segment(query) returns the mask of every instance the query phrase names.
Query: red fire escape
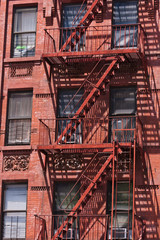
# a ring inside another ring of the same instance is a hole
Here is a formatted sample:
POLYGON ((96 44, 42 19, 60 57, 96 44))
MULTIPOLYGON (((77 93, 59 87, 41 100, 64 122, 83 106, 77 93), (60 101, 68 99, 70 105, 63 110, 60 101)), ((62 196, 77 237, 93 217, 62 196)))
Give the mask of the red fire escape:
MULTIPOLYGON (((41 162, 45 176, 47 163, 50 177, 50 184, 52 189, 52 174, 54 182, 55 166, 60 158, 59 169, 63 170, 61 163, 70 156, 74 156, 73 160, 76 165, 76 159, 81 159, 83 168, 79 171, 77 163, 77 169, 79 176, 73 188, 80 186, 78 190, 72 198, 65 209, 66 213, 65 217, 58 217, 58 221, 53 215, 50 220, 44 216, 36 216, 36 222, 35 239, 97 239, 132 239, 136 236, 140 239, 142 239, 143 222, 137 216, 135 219, 134 204, 135 170, 136 149, 141 146, 141 137, 142 127, 137 117, 121 117, 122 127, 120 130, 116 127, 112 128, 112 118, 88 118, 88 114, 98 100, 105 92, 106 86, 117 73, 123 64, 138 61, 145 67, 144 52, 144 35, 143 30, 139 24, 128 25, 124 26, 92 26, 92 22, 103 7, 103 1, 99 0, 94 0, 76 27, 66 29, 62 28, 45 30, 45 40, 43 58, 44 65, 49 84, 50 85, 53 77, 59 76, 63 73, 62 77, 69 73, 72 74, 77 70, 77 66, 83 70, 86 63, 89 65, 87 74, 83 74, 83 80, 75 94, 68 104, 66 108, 71 105, 81 90, 84 89, 84 92, 77 103, 75 109, 69 113, 67 118, 60 119, 40 119, 40 137, 38 149, 41 162), (106 176, 110 177, 111 187, 111 206, 107 214, 87 216, 83 213, 86 206, 99 188, 106 176), (122 194, 127 194, 125 213, 127 215, 128 225, 125 229, 117 227, 116 218, 119 213, 118 204, 118 197, 122 194), (76 198, 79 193, 79 197, 73 208, 68 212, 68 206, 76 198), (124 36, 122 45, 120 37, 122 30, 124 36), (126 128, 125 123, 131 121, 130 127, 126 128), (94 238, 89 233, 98 234, 94 238), (98 222, 101 222, 101 228, 98 228, 98 222), (111 35, 111 28, 115 35, 111 35), (88 222, 85 228, 86 218, 88 222), (115 34, 119 35, 117 39, 115 34), (91 176, 88 172, 92 172, 91 176)), ((71 195, 73 189, 70 190, 64 201, 71 195)), ((81 11, 77 13, 80 15, 81 11)))

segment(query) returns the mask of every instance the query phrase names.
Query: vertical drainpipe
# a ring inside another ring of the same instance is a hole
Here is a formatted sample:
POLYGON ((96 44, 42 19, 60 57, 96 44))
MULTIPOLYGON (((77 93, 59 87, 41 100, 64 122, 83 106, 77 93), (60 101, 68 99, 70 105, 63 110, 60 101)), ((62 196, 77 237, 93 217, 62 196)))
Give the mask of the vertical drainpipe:
POLYGON ((7 22, 8 4, 8 0, 1 0, 0 3, 0 14, 1 16, 0 21, 1 31, 0 48, 0 127, 1 129, 2 113, 2 107, 3 95, 4 77, 4 61, 6 46, 6 40, 7 26, 7 22))

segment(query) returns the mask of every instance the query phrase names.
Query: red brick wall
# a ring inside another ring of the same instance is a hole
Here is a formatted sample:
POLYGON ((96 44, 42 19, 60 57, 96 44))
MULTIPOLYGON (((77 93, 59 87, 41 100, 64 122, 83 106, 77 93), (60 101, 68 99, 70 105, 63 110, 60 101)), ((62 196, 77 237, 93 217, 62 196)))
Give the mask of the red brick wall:
MULTIPOLYGON (((46 3, 52 6, 52 2, 39 0, 25 1, 11 1, 1 0, 0 5, 0 27, 1 31, 0 38, 0 95, 2 92, 2 99, 0 107, 2 106, 1 123, 0 148, 0 207, 3 199, 2 190, 2 183, 18 182, 27 181, 28 185, 27 208, 27 234, 26 239, 31 240, 34 234, 34 214, 51 214, 52 208, 52 194, 49 195, 48 190, 32 191, 30 187, 37 186, 46 186, 46 183, 37 150, 37 145, 39 142, 39 119, 44 118, 54 118, 56 115, 56 109, 57 87, 62 87, 79 86, 83 79, 78 79, 78 84, 76 79, 63 78, 60 83, 55 77, 49 84, 46 76, 41 56, 43 52, 44 38, 44 33, 43 29, 46 28, 46 20, 43 16, 43 7, 46 7, 46 3), (33 90, 31 145, 26 147, 22 146, 17 147, 5 146, 5 136, 7 109, 8 92, 14 90, 24 90, 29 89, 33 90), (10 59, 12 31, 13 11, 13 6, 28 6, 28 3, 38 5, 37 18, 36 47, 35 57, 19 59, 10 59), (3 158, 7 155, 14 156, 27 154, 30 156, 28 169, 24 171, 5 171, 3 158), (31 75, 24 76, 28 68, 32 68, 31 75), (11 72, 14 67, 16 72, 15 76, 11 76, 11 72), (3 59, 3 52, 5 57, 3 59)), ((159 217, 160 189, 139 189, 138 185, 160 185, 159 175, 160 171, 159 163, 160 157, 160 47, 160 39, 159 34, 160 26, 159 11, 154 9, 153 1, 139 1, 139 21, 142 25, 146 34, 146 39, 145 46, 149 78, 149 81, 146 80, 145 74, 143 69, 138 62, 134 66, 128 63, 124 63, 117 72, 106 89, 106 95, 101 96, 96 103, 88 113, 88 117, 94 116, 105 117, 109 114, 109 89, 113 86, 128 86, 137 85, 137 113, 143 124, 144 136, 143 134, 144 152, 144 159, 140 158, 137 153, 136 166, 136 209, 137 213, 146 219, 147 229, 147 235, 146 239, 160 239, 159 217)), ((93 203, 97 203, 98 207, 97 210, 104 210, 106 201, 105 190, 106 186, 104 182, 101 189, 97 191, 94 201, 89 206, 95 207, 93 203)), ((112 12, 112 1, 106 0, 106 3, 103 23, 97 23, 93 22, 92 25, 99 24, 111 24, 112 12)), ((59 27, 61 19, 60 12, 61 6, 58 0, 57 11, 53 20, 53 26, 47 27, 59 27)), ((49 187, 50 187, 49 177, 47 176, 49 187)))

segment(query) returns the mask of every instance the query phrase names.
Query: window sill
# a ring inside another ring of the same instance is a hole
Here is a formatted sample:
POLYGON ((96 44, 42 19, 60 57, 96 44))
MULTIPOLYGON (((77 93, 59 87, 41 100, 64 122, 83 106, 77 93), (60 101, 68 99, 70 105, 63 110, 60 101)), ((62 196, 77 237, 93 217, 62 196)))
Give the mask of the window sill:
POLYGON ((13 146, 4 146, 0 148, 1 151, 9 151, 12 150, 10 151, 15 150, 29 150, 33 149, 31 145, 19 145, 21 146, 15 145, 11 145, 13 146))
POLYGON ((34 56, 32 57, 26 57, 12 58, 6 58, 4 59, 4 63, 9 63, 24 62, 34 62, 32 61, 37 62, 41 62, 41 56, 34 56))

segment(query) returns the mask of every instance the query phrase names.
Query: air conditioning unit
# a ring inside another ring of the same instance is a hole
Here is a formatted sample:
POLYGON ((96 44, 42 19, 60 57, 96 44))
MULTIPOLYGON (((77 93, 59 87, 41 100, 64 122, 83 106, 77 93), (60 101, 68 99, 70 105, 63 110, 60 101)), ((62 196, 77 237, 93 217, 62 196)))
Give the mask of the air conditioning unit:
MULTIPOLYGON (((66 234, 63 235, 63 239, 66 240, 70 240, 73 239, 71 240, 75 239, 79 239, 79 230, 74 228, 73 229, 72 228, 68 229, 68 230, 66 234), (67 237, 66 235, 67 234, 67 237)), ((54 234, 56 234, 57 230, 54 230, 54 234)))
MULTIPOLYGON (((113 228, 112 240, 113 239, 126 239, 127 237, 127 228, 113 228)), ((111 239, 111 229, 109 229, 109 239, 111 239)))

